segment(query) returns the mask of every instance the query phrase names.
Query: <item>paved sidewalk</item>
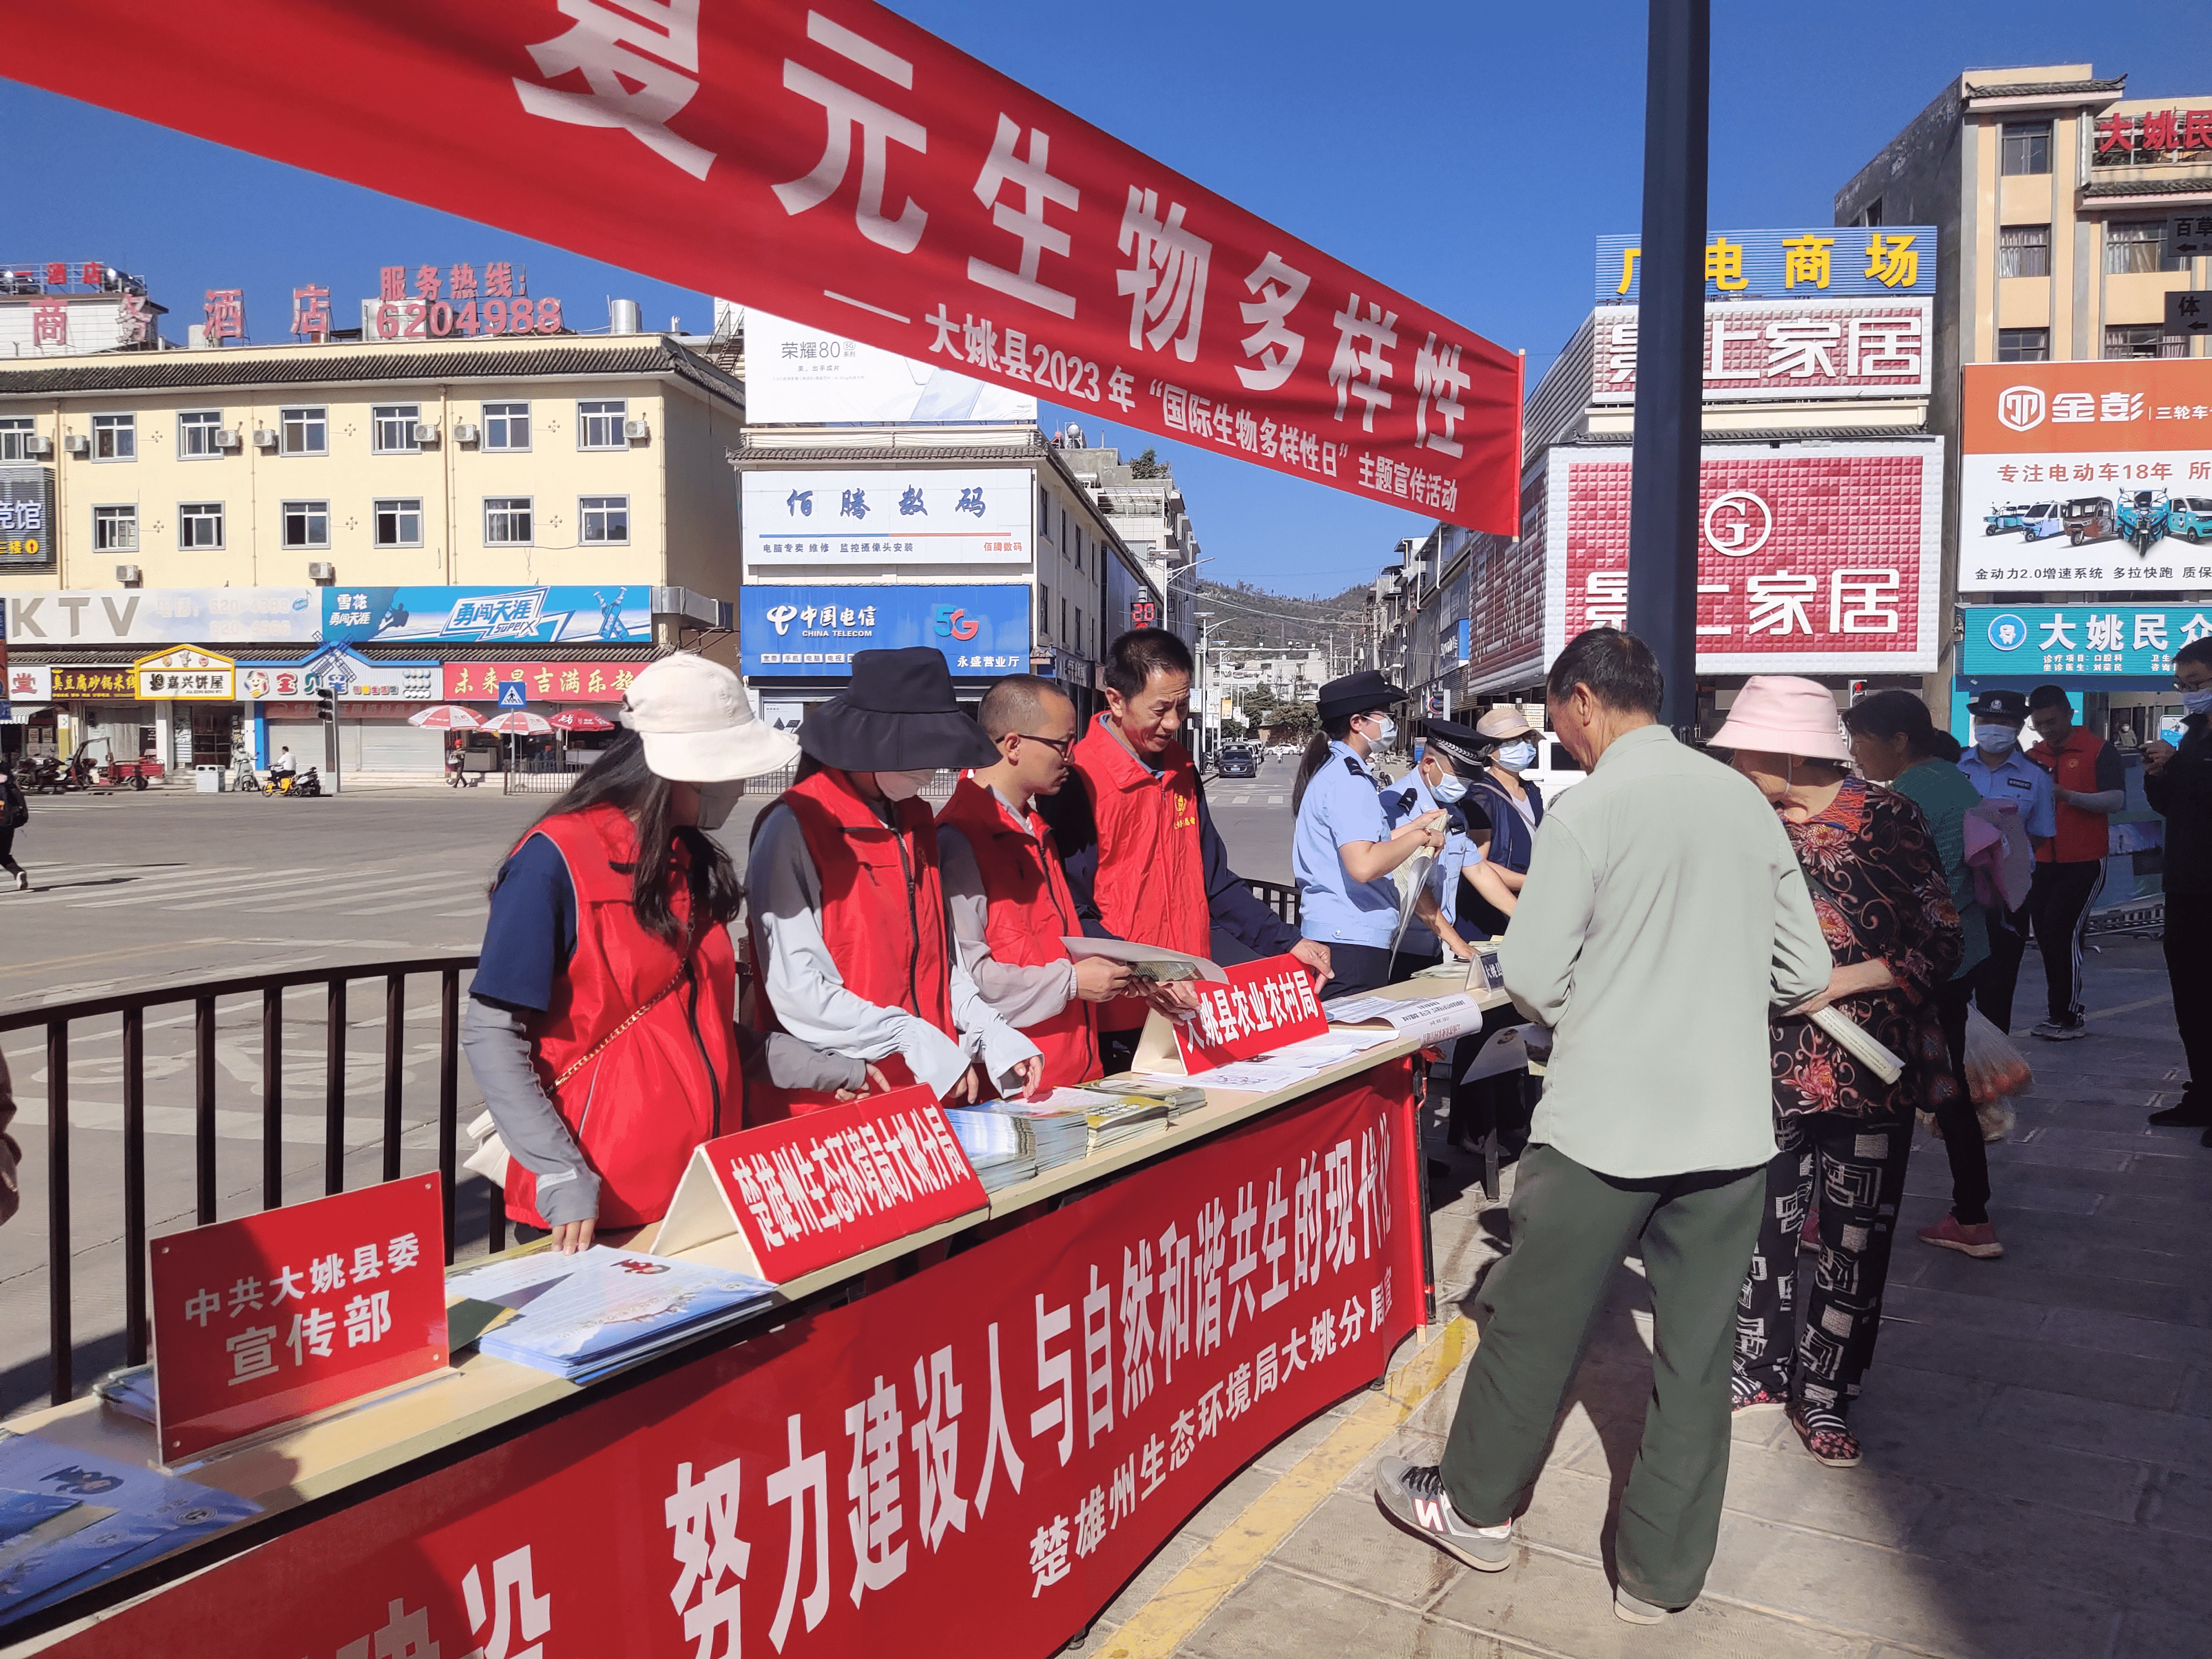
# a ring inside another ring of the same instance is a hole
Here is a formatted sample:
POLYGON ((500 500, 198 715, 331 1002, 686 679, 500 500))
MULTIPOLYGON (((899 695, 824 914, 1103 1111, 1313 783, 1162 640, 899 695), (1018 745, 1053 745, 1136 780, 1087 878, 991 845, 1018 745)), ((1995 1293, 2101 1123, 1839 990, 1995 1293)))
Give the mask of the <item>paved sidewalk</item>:
MULTIPOLYGON (((1434 1459, 1456 1398, 1461 1367, 1375 1444, 1382 1395, 1364 1395, 1292 1436, 1218 1496, 1110 1608, 1081 1650, 1103 1656, 1401 1655, 1709 1656, 2101 1659, 2212 1651, 2212 1293, 2203 1270, 2212 1201, 2212 1155, 2192 1132, 2148 1130, 2145 1111, 2173 1097, 2180 1059, 2157 944, 2122 939, 2091 958, 2092 1037, 2066 1045, 2021 1040, 2038 1071, 2012 1141, 1990 1149, 2002 1261, 1977 1261, 1917 1244, 1909 1231, 1939 1217, 1949 1194, 1941 1146, 1917 1140, 1881 1343, 1855 1419, 1867 1456, 1855 1471, 1822 1469, 1778 1417, 1738 1434, 1717 1560, 1704 1598, 1663 1628, 1632 1628, 1612 1616, 1609 1568, 1613 1510, 1639 1436, 1649 1378, 1649 1307, 1633 1267, 1624 1266, 1597 1328, 1522 1532, 1522 1559, 1504 1574, 1473 1574, 1383 1522, 1370 1495, 1376 1455, 1434 1459)), ((1459 1295, 1500 1255, 1499 1223, 1474 1188, 1436 1215, 1440 1283, 1459 1295)), ((2032 952, 2023 968, 2021 1007, 2040 1009, 2041 966, 2032 952)))

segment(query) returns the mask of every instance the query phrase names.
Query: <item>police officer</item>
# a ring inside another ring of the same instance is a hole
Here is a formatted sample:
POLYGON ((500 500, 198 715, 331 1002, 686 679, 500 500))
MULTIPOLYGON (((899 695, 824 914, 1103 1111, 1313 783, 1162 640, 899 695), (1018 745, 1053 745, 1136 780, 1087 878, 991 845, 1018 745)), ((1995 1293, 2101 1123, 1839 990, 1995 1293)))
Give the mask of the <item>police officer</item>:
MULTIPOLYGON (((1969 702, 1975 741, 1956 764, 1984 799, 2013 802, 2039 858, 2047 858, 2057 828, 2052 775, 2022 754, 2018 741, 2030 713, 2027 695, 2014 690, 1992 688, 1969 702)), ((2015 986, 2033 902, 2033 895, 2016 912, 1991 914, 1990 957, 1976 984, 1975 1002, 1983 1015, 2002 1031, 2008 1031, 2015 986)))
POLYGON ((1426 891, 1401 944, 1401 952, 1433 963, 1446 952, 1465 960, 1473 952, 1468 939, 1486 937, 1490 930, 1468 921, 1464 923, 1462 881, 1479 896, 1486 908, 1510 916, 1515 902, 1513 893, 1487 864, 1465 811, 1472 779, 1481 773, 1480 737, 1474 729, 1450 721, 1433 720, 1424 722, 1424 740, 1410 773, 1382 792, 1386 817, 1392 827, 1442 809, 1445 841, 1426 878, 1426 891))
POLYGON ((1300 894, 1300 927, 1304 937, 1328 946, 1336 996, 1355 994, 1392 982, 1420 964, 1409 956, 1398 958, 1404 972, 1395 972, 1391 948, 1401 904, 1392 872, 1419 851, 1441 852, 1445 843, 1443 811, 1435 808, 1390 828, 1368 757, 1395 741, 1398 728, 1388 708, 1407 696, 1371 669, 1322 685, 1316 707, 1323 728, 1308 746, 1292 794, 1297 815, 1292 864, 1300 894))

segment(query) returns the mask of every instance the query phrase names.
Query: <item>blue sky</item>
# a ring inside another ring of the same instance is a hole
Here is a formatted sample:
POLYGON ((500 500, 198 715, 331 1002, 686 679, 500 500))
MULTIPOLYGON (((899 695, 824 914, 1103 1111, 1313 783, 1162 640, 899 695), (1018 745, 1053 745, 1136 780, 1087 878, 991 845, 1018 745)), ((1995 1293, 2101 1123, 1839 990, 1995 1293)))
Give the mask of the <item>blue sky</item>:
MULTIPOLYGON (((1298 235, 1528 356, 1531 385, 1590 305, 1592 239, 1635 229, 1640 185, 1644 8, 1608 0, 1561 6, 1221 0, 1115 11, 1003 0, 893 0, 895 9, 1076 112, 1298 235)), ((243 286, 254 333, 283 338, 293 287, 326 283, 336 301, 372 293, 380 264, 509 258, 528 265, 532 294, 560 295, 576 325, 603 325, 606 295, 637 298, 647 327, 708 325, 708 299, 501 232, 0 80, 0 128, 10 135, 9 260, 99 258, 145 275, 179 339, 204 288, 243 286)), ((1711 223, 1715 228, 1828 222, 1832 192, 1963 67, 2088 61, 2100 76, 2129 72, 2130 96, 2212 95, 2212 52, 2175 27, 2179 11, 2014 0, 1870 0, 1790 6, 1723 0, 1715 4, 1711 223)), ((1133 431, 1106 428, 1125 452, 1153 446, 1176 461, 1213 577, 1296 592, 1332 592, 1371 573, 1423 521, 1408 514, 1133 431)))

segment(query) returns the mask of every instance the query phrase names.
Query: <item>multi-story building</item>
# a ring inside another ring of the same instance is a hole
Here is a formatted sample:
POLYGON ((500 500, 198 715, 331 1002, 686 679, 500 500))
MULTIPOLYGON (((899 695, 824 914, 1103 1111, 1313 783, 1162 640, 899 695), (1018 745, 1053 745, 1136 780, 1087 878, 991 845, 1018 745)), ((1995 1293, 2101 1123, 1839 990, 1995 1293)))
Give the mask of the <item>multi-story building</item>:
POLYGON ((1109 524, 1140 562, 1153 589, 1164 598, 1158 624, 1194 646, 1196 642, 1197 567, 1201 556, 1182 493, 1167 462, 1123 461, 1118 450, 1109 447, 1063 448, 1062 458, 1093 495, 1109 524))
POLYGON ((0 486, 35 505, 46 535, 0 541, 0 603, 5 603, 12 746, 102 744, 112 756, 153 755, 169 766, 228 763, 236 738, 265 757, 282 741, 313 761, 324 749, 309 699, 326 686, 342 696, 335 759, 348 771, 436 772, 441 738, 406 722, 422 703, 443 699, 543 712, 616 702, 638 665, 657 650, 729 625, 738 522, 724 454, 744 428, 743 385, 671 336, 552 336, 46 355, 0 364, 0 486), (147 665, 172 647, 211 660, 147 665))

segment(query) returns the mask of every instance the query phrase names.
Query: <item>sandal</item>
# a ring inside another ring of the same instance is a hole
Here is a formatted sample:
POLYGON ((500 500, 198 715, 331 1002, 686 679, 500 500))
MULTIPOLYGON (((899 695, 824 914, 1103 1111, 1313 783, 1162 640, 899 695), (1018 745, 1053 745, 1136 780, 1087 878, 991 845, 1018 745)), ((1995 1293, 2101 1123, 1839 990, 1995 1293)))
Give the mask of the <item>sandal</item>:
POLYGON ((1757 1383, 1741 1375, 1734 1375, 1730 1383, 1732 1418, 1784 1409, 1788 1402, 1784 1397, 1771 1392, 1764 1384, 1757 1383))
POLYGON ((1841 1415, 1829 1409, 1801 1405, 1790 1411, 1790 1419, 1814 1458, 1826 1468, 1841 1468, 1858 1466, 1862 1460, 1861 1447, 1841 1415))

